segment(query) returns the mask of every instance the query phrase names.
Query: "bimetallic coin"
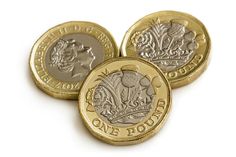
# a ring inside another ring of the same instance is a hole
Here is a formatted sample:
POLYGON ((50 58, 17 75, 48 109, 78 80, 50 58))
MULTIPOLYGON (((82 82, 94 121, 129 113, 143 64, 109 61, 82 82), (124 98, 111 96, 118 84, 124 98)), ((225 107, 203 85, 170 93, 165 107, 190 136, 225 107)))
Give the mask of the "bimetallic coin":
POLYGON ((127 57, 123 58, 111 59, 96 67, 88 76, 81 87, 78 101, 80 113, 83 120, 86 126, 94 136, 103 141, 110 144, 121 145, 128 145, 142 142, 156 133, 162 126, 166 119, 170 109, 171 103, 171 90, 168 82, 165 76, 161 71, 161 70, 152 64, 142 59, 134 59, 127 57))
POLYGON ((210 50, 210 38, 204 25, 198 20, 194 17, 185 13, 178 12, 172 11, 163 11, 155 13, 146 16, 134 24, 127 32, 123 40, 121 47, 121 52, 123 56, 137 57, 142 58, 158 66, 165 74, 170 82, 171 87, 174 88, 182 86, 188 84, 194 80, 203 72, 207 65, 208 58, 210 50))
POLYGON ((89 72, 97 65, 105 60, 119 56, 119 51, 118 53, 117 47, 113 38, 107 30, 100 26, 96 24, 89 22, 68 22, 59 25, 49 30, 39 38, 37 42, 33 46, 30 58, 30 67, 34 81, 38 87, 50 95, 57 98, 68 99, 78 99, 78 91, 83 81, 86 77, 89 72))

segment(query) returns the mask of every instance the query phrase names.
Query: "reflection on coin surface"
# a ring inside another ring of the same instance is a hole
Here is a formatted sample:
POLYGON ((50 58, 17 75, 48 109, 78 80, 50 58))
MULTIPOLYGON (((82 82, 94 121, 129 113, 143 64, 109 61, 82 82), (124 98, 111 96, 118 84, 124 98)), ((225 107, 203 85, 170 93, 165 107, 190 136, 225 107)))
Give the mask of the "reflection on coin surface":
POLYGON ((194 17, 190 15, 184 13, 171 11, 163 11, 155 13, 146 16, 137 22, 129 29, 124 38, 121 47, 121 52, 123 56, 138 57, 142 58, 158 66, 165 74, 170 82, 171 87, 174 88, 182 86, 187 84, 191 82, 199 76, 203 72, 207 65, 208 58, 210 50, 210 39, 206 29, 204 25, 198 20, 194 17))
POLYGON ((86 78, 80 89, 78 103, 81 116, 86 126, 94 136, 103 141, 111 144, 120 145, 126 145, 139 143, 147 139, 156 133, 161 127, 165 121, 169 112, 171 103, 171 93, 169 84, 165 76, 159 68, 144 60, 126 57, 124 58, 111 59, 96 67, 86 78))
POLYGON ((107 30, 100 26, 96 24, 88 22, 68 22, 57 26, 51 29, 41 36, 38 40, 33 47, 30 58, 30 66, 33 77, 38 87, 50 95, 58 98, 67 99, 78 99, 78 91, 83 81, 91 70, 97 65, 108 59, 119 56, 118 52, 117 47, 113 38, 107 30))

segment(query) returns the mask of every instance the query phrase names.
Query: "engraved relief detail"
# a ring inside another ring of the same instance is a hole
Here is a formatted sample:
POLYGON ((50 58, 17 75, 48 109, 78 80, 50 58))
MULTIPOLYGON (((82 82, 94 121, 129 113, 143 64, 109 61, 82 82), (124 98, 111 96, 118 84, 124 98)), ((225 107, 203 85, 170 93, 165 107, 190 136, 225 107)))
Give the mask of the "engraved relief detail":
POLYGON ((93 99, 92 97, 93 105, 95 110, 100 116, 104 118, 112 124, 124 125, 130 125, 135 124, 141 121, 149 112, 152 107, 153 100, 155 93, 152 82, 148 77, 141 74, 137 71, 137 67, 132 65, 123 66, 119 71, 110 73, 106 71, 103 75, 100 75, 99 81, 101 81, 93 90, 93 99))
POLYGON ((51 53, 50 56, 50 66, 55 67, 61 72, 71 73, 71 77, 80 77, 82 78, 86 76, 91 69, 92 62, 94 61, 95 57, 92 51, 92 48, 90 47, 85 46, 81 43, 80 43, 73 39, 65 40, 64 39, 60 39, 53 48, 51 53))
POLYGON ((194 31, 187 29, 188 22, 179 20, 172 20, 166 23, 160 23, 159 19, 152 22, 150 26, 146 29, 136 32, 131 36, 131 40, 132 44, 137 52, 139 56, 155 64, 165 71, 168 72, 180 67, 188 62, 192 58, 194 54, 196 49, 198 48, 199 44, 198 40, 204 40, 204 36, 199 34, 194 31))

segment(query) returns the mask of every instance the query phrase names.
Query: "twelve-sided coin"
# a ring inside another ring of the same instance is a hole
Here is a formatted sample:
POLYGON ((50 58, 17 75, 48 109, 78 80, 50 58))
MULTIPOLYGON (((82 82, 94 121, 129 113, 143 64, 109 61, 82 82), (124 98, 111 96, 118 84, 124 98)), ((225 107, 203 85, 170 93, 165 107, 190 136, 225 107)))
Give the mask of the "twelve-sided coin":
POLYGON ((123 40, 121 47, 121 52, 123 56, 137 57, 142 58, 158 66, 165 74, 170 82, 171 87, 174 88, 182 86, 188 84, 194 80, 203 72, 207 65, 208 58, 210 50, 210 38, 207 31, 205 27, 199 20, 192 16, 188 14, 179 12, 171 11, 162 11, 160 12, 154 13, 146 16, 134 24, 127 32, 123 40))
POLYGON ((149 138, 157 132, 161 128, 165 121, 169 112, 171 104, 171 90, 168 82, 161 70, 152 64, 144 60, 125 57, 123 58, 111 59, 98 66, 88 75, 80 89, 78 102, 80 113, 85 125, 94 136, 101 140, 111 144, 120 145, 126 145, 139 143, 149 138))
POLYGON ((49 30, 39 38, 37 42, 33 46, 30 58, 30 67, 32 74, 34 80, 37 86, 45 92, 50 95, 57 98, 68 99, 78 99, 78 91, 83 81, 86 77, 89 72, 97 65, 110 58, 118 57, 119 55, 116 44, 113 38, 109 32, 104 28, 94 23, 88 22, 83 22, 75 21, 73 22, 69 22, 58 25, 49 30))

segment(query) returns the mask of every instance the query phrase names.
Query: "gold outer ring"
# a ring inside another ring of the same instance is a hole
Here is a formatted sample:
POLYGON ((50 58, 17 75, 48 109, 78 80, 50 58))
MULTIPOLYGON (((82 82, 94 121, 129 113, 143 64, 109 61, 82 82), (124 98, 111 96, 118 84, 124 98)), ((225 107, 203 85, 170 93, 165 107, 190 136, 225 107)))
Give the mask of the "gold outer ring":
POLYGON ((85 80, 82 85, 79 93, 78 104, 79 111, 83 121, 85 125, 91 133, 94 136, 100 140, 109 144, 118 145, 128 145, 140 143, 148 139, 160 130, 167 118, 171 107, 171 89, 169 83, 164 75, 159 68, 152 64, 142 59, 126 57, 122 57, 118 58, 111 59, 107 61, 93 69, 85 80), (132 69, 139 69, 138 71, 139 73, 149 77, 150 79, 158 77, 159 79, 151 83, 154 88, 156 94, 153 102, 153 106, 146 117, 136 124, 134 124, 131 126, 120 126, 114 125, 101 119, 93 106, 93 93, 99 82, 97 78, 105 73, 109 74, 115 72, 119 71, 123 66, 130 67, 135 66, 139 68, 129 68, 132 69), (155 84, 159 84, 158 86, 155 84))
POLYGON ((82 82, 65 82, 58 80, 50 75, 47 71, 45 64, 45 56, 48 48, 56 41, 61 37, 65 35, 77 33, 86 33, 96 38, 101 44, 104 49, 105 53, 104 58, 105 60, 119 56, 119 52, 117 46, 113 37, 105 28, 97 24, 91 22, 81 21, 72 21, 60 24, 50 29, 39 38, 34 45, 31 51, 31 54, 29 60, 29 65, 32 77, 37 87, 49 95, 56 98, 65 99, 78 99, 78 92, 82 82))
POLYGON ((172 71, 168 72, 164 72, 166 76, 169 81, 172 88, 177 88, 188 84, 192 82, 200 76, 204 71, 208 65, 209 56, 211 47, 211 41, 207 30, 203 23, 193 16, 186 13, 174 11, 161 11, 159 12, 153 13, 146 16, 139 20, 133 25, 132 25, 126 33, 124 37, 120 48, 121 54, 122 56, 135 57, 139 57, 132 46, 129 45, 131 45, 131 41, 130 40, 131 36, 135 31, 140 30, 147 28, 150 24, 151 21, 158 19, 165 22, 168 21, 175 19, 180 20, 187 20, 189 23, 188 28, 194 31, 196 31, 204 36, 204 40, 205 42, 200 45, 194 56, 189 62, 178 68, 172 71))

